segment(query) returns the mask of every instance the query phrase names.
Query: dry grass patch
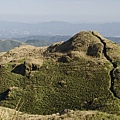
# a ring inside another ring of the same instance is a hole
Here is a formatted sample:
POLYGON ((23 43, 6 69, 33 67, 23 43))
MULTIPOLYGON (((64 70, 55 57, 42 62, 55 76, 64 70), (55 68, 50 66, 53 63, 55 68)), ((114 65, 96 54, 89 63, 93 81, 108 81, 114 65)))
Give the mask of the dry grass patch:
POLYGON ((1 54, 0 57, 1 57, 0 64, 8 63, 9 62, 15 60, 20 61, 18 60, 27 59, 34 59, 32 58, 37 59, 41 59, 43 57, 43 53, 46 49, 46 47, 36 47, 28 45, 22 45, 24 46, 17 47, 9 51, 4 54, 1 54))

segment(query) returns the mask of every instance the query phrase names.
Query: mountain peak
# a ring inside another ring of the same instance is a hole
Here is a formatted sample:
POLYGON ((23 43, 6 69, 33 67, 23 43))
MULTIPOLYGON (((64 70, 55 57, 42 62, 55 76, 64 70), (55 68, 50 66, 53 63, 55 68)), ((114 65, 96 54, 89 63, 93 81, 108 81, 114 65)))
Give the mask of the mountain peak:
POLYGON ((93 33, 97 34, 98 36, 102 37, 98 32, 94 31, 95 32, 89 31, 84 31, 80 32, 75 35, 68 40, 68 41, 56 44, 53 45, 48 48, 48 51, 51 52, 57 52, 68 53, 72 51, 77 51, 81 52, 80 51, 84 52, 89 55, 98 56, 100 55, 98 55, 99 53, 97 52, 101 52, 102 54, 103 45, 98 37, 96 37, 93 33))

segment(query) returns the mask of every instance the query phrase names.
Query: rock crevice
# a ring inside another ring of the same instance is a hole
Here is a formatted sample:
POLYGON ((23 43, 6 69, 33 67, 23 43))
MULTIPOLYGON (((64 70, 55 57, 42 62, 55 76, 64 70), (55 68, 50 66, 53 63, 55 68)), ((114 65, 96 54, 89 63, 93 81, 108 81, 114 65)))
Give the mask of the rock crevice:
POLYGON ((106 48, 106 41, 105 43, 104 38, 95 31, 93 31, 92 34, 98 38, 103 45, 104 46, 103 49, 103 53, 106 59, 111 63, 113 67, 109 74, 110 74, 111 82, 110 91, 113 93, 114 97, 118 98, 119 99, 120 99, 119 95, 118 97, 115 91, 114 90, 114 83, 115 77, 114 76, 114 72, 117 67, 117 65, 114 61, 113 63, 112 57, 111 59, 110 57, 107 53, 107 48, 106 50, 107 46, 106 48))

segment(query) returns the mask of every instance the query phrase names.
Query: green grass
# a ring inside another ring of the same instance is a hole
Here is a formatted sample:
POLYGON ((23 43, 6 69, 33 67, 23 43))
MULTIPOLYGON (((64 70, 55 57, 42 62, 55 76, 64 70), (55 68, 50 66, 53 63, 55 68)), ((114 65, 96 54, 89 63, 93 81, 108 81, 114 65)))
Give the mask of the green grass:
POLYGON ((23 76, 9 72, 12 70, 12 64, 7 64, 2 68, 0 70, 0 85, 1 85, 0 89, 1 93, 10 87, 16 87, 18 88, 12 90, 11 95, 8 99, 4 101, 0 101, 1 106, 9 107, 14 109, 17 104, 17 103, 20 98, 22 103, 23 101, 23 105, 20 110, 28 113, 39 114, 50 114, 58 112, 62 112, 64 109, 68 109, 93 110, 97 110, 104 111, 109 113, 113 113, 120 114, 119 109, 119 100, 115 99, 114 99, 113 95, 109 89, 110 87, 110 79, 109 72, 110 68, 109 63, 95 65, 95 63, 89 60, 89 61, 82 58, 78 59, 80 60, 74 60, 69 63, 66 63, 54 62, 50 60, 45 60, 43 66, 38 71, 34 72, 33 71, 29 80, 26 76, 23 76))

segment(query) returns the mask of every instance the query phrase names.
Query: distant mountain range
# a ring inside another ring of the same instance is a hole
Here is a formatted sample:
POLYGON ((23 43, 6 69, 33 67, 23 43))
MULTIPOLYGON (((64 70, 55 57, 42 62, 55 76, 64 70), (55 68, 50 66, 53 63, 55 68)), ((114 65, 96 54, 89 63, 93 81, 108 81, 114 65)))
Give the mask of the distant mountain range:
POLYGON ((47 46, 51 45, 53 43, 57 42, 64 41, 68 40, 71 36, 63 36, 58 35, 54 36, 30 36, 22 38, 17 38, 17 40, 11 40, 13 39, 9 40, 11 39, 0 40, 0 52, 3 52, 8 51, 13 48, 19 46, 26 44, 36 46, 36 47, 47 46))
POLYGON ((8 51, 13 48, 19 46, 24 45, 22 44, 26 44, 24 43, 19 41, 11 40, 0 40, 0 52, 3 52, 8 51))
POLYGON ((57 42, 64 41, 68 40, 71 36, 83 30, 95 30, 102 34, 105 37, 110 40, 119 44, 120 44, 120 23, 113 23, 95 24, 89 24, 91 23, 85 24, 86 23, 80 24, 73 24, 65 22, 55 21, 50 22, 46 22, 35 24, 20 23, 14 22, 1 22, 0 20, 0 52, 5 51, 7 51, 17 46, 24 45, 22 44, 27 44, 35 46, 47 46, 52 44, 53 43, 57 42))
POLYGON ((118 44, 120 44, 120 37, 105 37, 108 39, 118 44))
POLYGON ((57 21, 53 21, 51 22, 46 22, 35 24, 20 23, 14 22, 0 22, 0 38, 15 38, 28 36, 37 35, 52 35, 50 36, 57 35, 70 35, 70 36, 83 30, 95 30, 102 34, 102 35, 107 37, 109 36, 113 37, 116 36, 120 36, 120 23, 110 23, 98 24, 92 23, 94 24, 89 23, 73 24, 65 22, 57 21))

